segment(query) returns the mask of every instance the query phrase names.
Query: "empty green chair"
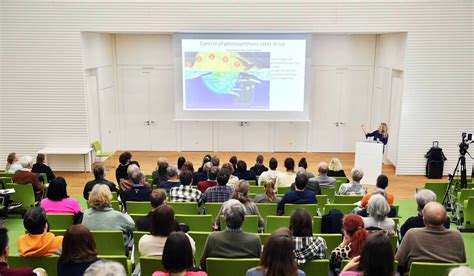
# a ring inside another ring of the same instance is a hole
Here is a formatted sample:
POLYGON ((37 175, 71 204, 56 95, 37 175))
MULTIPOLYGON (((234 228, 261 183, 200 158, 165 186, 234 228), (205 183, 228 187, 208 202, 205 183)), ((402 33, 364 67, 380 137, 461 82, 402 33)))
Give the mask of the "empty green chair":
POLYGON ((114 231, 96 230, 91 231, 93 236, 96 243, 96 247, 98 255, 125 255, 125 248, 124 239, 122 231, 114 231))
POLYGON ((11 189, 11 188, 15 189, 15 193, 11 194, 10 197, 11 200, 19 202, 23 202, 22 203, 21 209, 28 209, 36 205, 35 196, 35 195, 32 184, 25 184, 7 183, 6 186, 7 189, 11 189))
POLYGON ((192 237, 195 242, 196 249, 195 256, 195 260, 198 265, 200 261, 203 253, 206 241, 210 233, 211 232, 201 232, 189 231, 188 234, 189 235, 192 237))
POLYGON ((214 218, 216 218, 219 213, 220 210, 223 204, 222 202, 217 203, 211 202, 205 204, 205 214, 209 214, 210 215, 214 218))
POLYGON ((334 204, 353 204, 361 200, 363 196, 361 195, 335 195, 334 198, 334 204))
POLYGON ((138 214, 142 214, 146 215, 147 214, 151 211, 151 207, 150 202, 136 201, 130 201, 126 202, 126 208, 128 213, 138 214))
POLYGON ((154 272, 159 271, 165 272, 163 271, 165 271, 164 267, 162 263, 162 259, 163 258, 155 256, 157 257, 140 257, 139 260, 140 265, 141 273, 142 276, 151 276, 154 272))
POLYGON ((290 222, 290 216, 267 216, 266 219, 266 223, 265 232, 267 233, 271 233, 279 228, 283 227, 287 227, 288 229, 290 222))
POLYGON ((353 204, 327 204, 325 207, 324 215, 325 214, 329 213, 330 210, 335 209, 339 209, 342 213, 346 215, 351 213, 351 211, 357 206, 353 204))
POLYGON ((318 211, 319 205, 317 204, 285 204, 284 207, 284 215, 287 216, 291 216, 292 212, 297 209, 301 209, 299 208, 305 209, 309 212, 311 216, 316 216, 318 215, 318 211))
POLYGON ((335 188, 333 187, 329 187, 327 188, 321 188, 321 194, 329 196, 328 197, 328 199, 330 203, 333 203, 335 192, 335 188))
POLYGON ((99 158, 105 158, 107 159, 114 156, 115 152, 103 152, 102 150, 102 146, 100 142, 99 141, 95 141, 92 143, 92 147, 95 153, 95 156, 99 158))
POLYGON ((266 219, 266 217, 270 215, 274 216, 277 215, 277 204, 275 203, 256 203, 256 205, 258 209, 261 216, 265 219, 266 219))
POLYGON ((450 270, 457 267, 462 266, 467 266, 467 264, 465 263, 438 263, 418 262, 413 262, 410 267, 409 276, 427 276, 425 275, 434 276, 447 276, 450 270))
POLYGON ((318 216, 313 216, 312 220, 313 220, 312 224, 313 232, 314 234, 318 234, 321 233, 322 225, 322 217, 318 216))
POLYGON ((55 255, 47 257, 22 257, 14 255, 10 255, 12 256, 8 256, 8 264, 10 268, 28 267, 33 268, 42 268, 46 270, 49 276, 58 276, 57 267, 57 263, 59 259, 59 255, 55 255))
POLYGON ((138 246, 139 242, 139 241, 143 235, 150 234, 148 231, 134 231, 133 234, 133 241, 134 249, 133 251, 135 264, 137 263, 140 257, 140 254, 138 246))
POLYGON ((450 183, 425 183, 424 188, 424 189, 428 189, 433 191, 436 194, 437 198, 436 197, 437 202, 442 203, 446 191, 447 191, 449 184, 450 183))
POLYGON ((220 275, 231 276, 239 276, 246 275, 247 270, 254 267, 258 266, 260 259, 256 258, 227 259, 223 258, 207 258, 206 260, 207 272, 209 276, 216 276, 220 275))
POLYGON ((131 275, 132 271, 132 265, 131 260, 129 260, 126 256, 122 255, 97 255, 98 259, 103 259, 111 261, 114 261, 119 263, 125 268, 126 272, 127 275, 131 275))
POLYGON ((465 201, 464 206, 465 206, 463 214, 464 214, 464 218, 463 227, 466 229, 474 229, 474 197, 469 197, 469 199, 465 201))
POLYGON ((329 260, 327 259, 322 259, 318 260, 315 260, 309 261, 299 267, 300 270, 304 271, 306 275, 317 276, 327 276, 329 273, 329 260))
POLYGON ((196 202, 168 202, 167 204, 173 208, 175 215, 179 214, 180 215, 197 215, 198 213, 198 206, 196 202))
POLYGON ((327 248, 326 253, 326 257, 329 258, 329 256, 334 249, 341 243, 343 239, 342 234, 317 234, 313 236, 322 237, 326 242, 327 248))
MULTIPOLYGON (((251 233, 257 233, 259 232, 258 223, 258 216, 256 215, 246 215, 243 223, 241 228, 242 228, 243 231, 251 233)), ((221 230, 225 230, 226 228, 226 226, 223 215, 222 217, 221 215, 220 224, 221 230)))
POLYGON ((67 229, 74 223, 73 219, 74 215, 72 214, 48 214, 47 216, 48 224, 51 230, 52 229, 67 229))
POLYGON ((213 216, 209 215, 175 215, 176 220, 180 223, 184 223, 188 225, 190 231, 212 231, 213 216))

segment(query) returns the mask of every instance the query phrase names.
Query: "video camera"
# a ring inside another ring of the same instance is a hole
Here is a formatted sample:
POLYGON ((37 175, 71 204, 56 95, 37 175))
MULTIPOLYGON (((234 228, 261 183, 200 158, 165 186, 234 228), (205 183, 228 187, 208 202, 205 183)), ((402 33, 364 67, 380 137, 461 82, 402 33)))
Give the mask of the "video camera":
POLYGON ((474 142, 473 139, 473 133, 462 132, 462 140, 460 144, 459 145, 459 151, 461 155, 465 155, 466 154, 468 149, 469 149, 469 144, 474 142))

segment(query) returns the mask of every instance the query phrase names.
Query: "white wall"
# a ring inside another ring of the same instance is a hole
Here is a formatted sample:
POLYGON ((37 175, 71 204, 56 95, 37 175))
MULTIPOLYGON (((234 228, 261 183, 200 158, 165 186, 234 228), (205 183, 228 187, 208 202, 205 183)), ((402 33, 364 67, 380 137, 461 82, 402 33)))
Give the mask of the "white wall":
POLYGON ((472 1, 393 1, 339 2, 319 0, 297 2, 286 0, 268 2, 244 0, 238 2, 216 1, 169 1, 159 0, 144 2, 128 1, 104 1, 100 2, 84 1, 26 1, 6 0, 1 2, 2 31, 0 91, 0 164, 2 168, 9 150, 30 154, 47 145, 66 146, 70 145, 87 146, 89 142, 83 63, 81 31, 114 32, 272 32, 347 33, 371 33, 408 32, 407 43, 397 171, 402 174, 423 174, 425 161, 423 156, 433 140, 440 140, 448 158, 447 169, 451 170, 456 163, 461 130, 474 129, 474 101, 472 82, 473 43, 472 14, 472 1))
POLYGON ((377 36, 377 41, 376 62, 375 60, 376 66, 392 68, 398 70, 404 70, 405 66, 405 60, 407 40, 407 33, 390 33, 388 34, 382 34, 377 36))

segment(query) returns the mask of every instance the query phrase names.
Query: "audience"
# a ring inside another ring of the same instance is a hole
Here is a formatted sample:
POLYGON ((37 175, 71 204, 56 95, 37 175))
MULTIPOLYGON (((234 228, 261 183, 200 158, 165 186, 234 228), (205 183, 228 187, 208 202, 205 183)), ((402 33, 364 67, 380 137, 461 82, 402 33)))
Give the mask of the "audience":
POLYGON ((7 158, 7 161, 5 169, 5 173, 14 174, 16 171, 21 169, 22 167, 23 166, 19 163, 18 156, 17 157, 16 153, 10 153, 7 158))
POLYGON ((47 214, 76 214, 81 212, 80 206, 77 200, 69 197, 67 193, 67 183, 63 177, 57 177, 51 181, 47 190, 46 194, 46 198, 40 202, 40 206, 45 210, 47 214))
MULTIPOLYGON (((383 174, 382 174, 378 176, 376 182, 376 188, 386 190, 386 189, 388 185, 388 181, 389 181, 387 176, 383 174)), ((363 209, 367 205, 369 200, 372 195, 371 193, 367 193, 362 199, 360 205, 363 209)), ((391 193, 386 192, 386 198, 389 205, 392 206, 394 201, 394 195, 391 193)))
POLYGON ((177 161, 177 167, 180 174, 182 170, 182 168, 183 166, 186 161, 185 157, 181 156, 180 156, 177 161))
POLYGON ((278 174, 277 178, 276 179, 276 184, 275 186, 278 191, 279 186, 280 187, 291 187, 291 185, 295 182, 296 174, 294 170, 295 164, 294 159, 290 158, 286 158, 284 162, 284 165, 286 169, 286 171, 287 172, 278 174))
POLYGON ((219 167, 220 163, 220 161, 219 157, 214 155, 214 156, 211 157, 211 162, 213 166, 219 167))
POLYGON ((234 175, 233 176, 234 170, 234 169, 231 163, 224 163, 222 166, 223 169, 227 169, 229 171, 230 175, 229 180, 227 184, 227 185, 235 188, 236 185, 240 182, 239 178, 234 175))
POLYGON ((174 232, 170 233, 165 243, 162 256, 162 263, 167 273, 161 272, 157 272, 153 273, 153 276, 169 276, 173 275, 192 276, 205 276, 208 274, 201 271, 193 272, 193 253, 191 244, 189 239, 187 235, 181 232, 174 232))
POLYGON ((231 163, 232 164, 234 172, 237 170, 237 166, 238 158, 236 156, 232 156, 231 158, 230 156, 229 163, 231 163))
POLYGON ((256 164, 252 167, 249 169, 252 171, 258 176, 260 176, 263 172, 268 171, 268 168, 263 164, 264 160, 264 159, 263 155, 258 155, 256 158, 256 164))
POLYGON ((202 201, 202 194, 199 190, 194 188, 191 186, 192 182, 193 175, 191 171, 183 170, 185 171, 181 171, 179 179, 181 185, 179 187, 175 187, 171 188, 170 193, 170 200, 173 202, 197 202, 199 206, 202 201))
MULTIPOLYGON (((32 172, 37 174, 44 173, 45 173, 48 181, 49 182, 55 178, 56 177, 55 175, 49 166, 45 164, 45 155, 43 154, 38 154, 36 158, 36 162, 33 166, 31 170, 32 172)), ((44 180, 43 178, 43 182, 45 182, 44 180)))
POLYGON ((367 209, 368 217, 363 217, 364 224, 366 229, 373 228, 377 228, 384 231, 388 234, 393 235, 395 234, 396 227, 395 223, 392 219, 387 217, 390 211, 390 207, 388 204, 386 199, 381 195, 374 195, 370 198, 367 209))
POLYGON ((276 183, 277 176, 279 175, 279 172, 276 170, 278 166, 278 161, 274 158, 272 157, 269 161, 269 170, 264 172, 259 176, 258 181, 258 185, 262 185, 262 183, 270 180, 274 183, 276 183))
POLYGON ((237 169, 234 173, 234 175, 240 179, 240 180, 255 181, 257 180, 255 172, 251 170, 247 170, 247 165, 245 161, 241 160, 240 159, 237 163, 237 169))
POLYGON ((341 161, 340 162, 339 158, 332 158, 329 163, 327 175, 331 177, 346 177, 341 161))
POLYGON ((178 179, 178 171, 177 167, 173 166, 168 166, 166 170, 168 180, 167 178, 167 180, 160 183, 160 188, 165 189, 168 193, 171 188, 180 186, 180 183, 178 179))
MULTIPOLYGON (((151 191, 150 200, 149 198, 150 202, 152 208, 150 212, 145 216, 138 218, 136 222, 137 227, 138 231, 144 231, 148 232, 150 231, 152 216, 153 212, 160 206, 164 204, 166 204, 167 196, 166 191, 162 189, 155 189, 151 191)), ((178 225, 176 229, 180 228, 179 227, 178 225)))
POLYGON ((245 276, 278 276, 282 275, 295 276, 306 276, 305 272, 299 270, 293 255, 287 253, 294 250, 295 246, 290 231, 286 228, 280 228, 273 232, 268 239, 264 247, 259 266, 248 270, 245 276))
POLYGON ((92 264, 97 261, 97 254, 95 241, 90 231, 84 225, 76 224, 69 227, 65 233, 62 245, 62 251, 58 261, 58 276, 82 276, 88 267, 92 264))
POLYGON ((23 268, 8 268, 9 244, 8 229, 2 226, 1 228, 0 226, 0 253, 1 251, 0 260, 0 275, 26 276, 36 276, 37 274, 33 272, 33 270, 32 269, 27 267, 23 268))
MULTIPOLYGON (((146 234, 141 237, 138 244, 139 251, 142 256, 162 256, 165 243, 167 239, 170 234, 176 231, 176 223, 173 210, 170 206, 166 205, 161 205, 153 211, 151 217, 151 221, 150 234, 146 234)), ((188 238, 191 244, 193 255, 195 251, 195 242, 189 235, 185 234, 188 238)))
POLYGON ((45 210, 40 207, 32 207, 26 211, 23 220, 24 227, 28 233, 19 237, 17 241, 19 255, 23 257, 42 257, 60 253, 63 237, 61 236, 56 237, 53 233, 47 232, 48 230, 47 216, 45 210))
POLYGON ((137 165, 133 164, 132 164, 128 166, 127 171, 127 178, 123 179, 119 184, 119 188, 121 192, 125 191, 129 189, 133 186, 132 173, 135 171, 140 171, 140 169, 137 165))
POLYGON ((256 194, 253 201, 256 203, 279 203, 282 199, 276 195, 275 186, 274 182, 272 180, 268 180, 263 182, 264 189, 264 194, 256 194))
POLYGON ((309 171, 308 170, 308 165, 305 157, 302 157, 298 163, 298 171, 304 171, 308 177, 309 178, 313 178, 315 177, 313 173, 309 171))
POLYGON ((84 274, 84 276, 109 276, 113 275, 114 276, 127 276, 125 269, 120 263, 114 261, 104 260, 98 260, 88 267, 84 274))
POLYGON ((186 161, 183 165, 181 169, 181 171, 183 171, 187 170, 194 174, 195 170, 194 169, 193 163, 189 161, 186 161))
POLYGON ((336 179, 331 177, 328 177, 327 172, 328 174, 328 164, 325 162, 321 162, 318 166, 318 176, 313 178, 309 178, 310 183, 312 181, 316 182, 316 184, 318 184, 320 188, 330 188, 335 187, 336 183, 336 179))
POLYGON ((127 172, 128 168, 129 165, 134 164, 140 167, 139 163, 137 161, 133 161, 132 158, 132 154, 129 152, 123 152, 119 157, 119 165, 116 170, 115 174, 117 183, 120 183, 120 180, 123 179, 127 178, 128 174, 127 172))
POLYGON ((89 198, 89 194, 96 184, 104 185, 108 186, 110 191, 113 192, 118 192, 116 185, 112 182, 106 179, 105 176, 106 170, 104 166, 100 165, 95 167, 93 171, 94 177, 95 179, 86 183, 86 184, 83 191, 83 196, 87 201, 89 198))
POLYGON ((400 245, 396 254, 396 258, 398 262, 398 272, 403 273, 409 269, 412 262, 462 263, 466 262, 466 254, 463 239, 461 233, 457 230, 448 230, 442 225, 446 220, 447 215, 444 206, 436 202, 429 202, 424 207, 422 213, 425 227, 421 228, 413 228, 407 231, 400 245))
POLYGON ((307 175, 303 174, 297 174, 295 181, 295 191, 291 191, 286 193, 278 204, 277 207, 277 215, 283 215, 284 213, 285 204, 317 204, 316 195, 314 192, 305 190, 306 185, 308 181, 307 175))
MULTIPOLYGON (((353 210, 358 214, 363 217, 367 217, 369 216, 367 210, 367 206, 366 204, 365 208, 362 208, 358 206, 353 210)), ((385 198, 386 201, 387 199, 387 194, 385 190, 383 189, 377 188, 372 191, 371 196, 378 195, 379 195, 385 198)), ((394 206, 389 206, 390 210, 387 216, 387 217, 392 218, 398 217, 397 216, 397 208, 394 206)))
POLYGON ((234 188, 227 185, 229 179, 230 173, 228 170, 224 169, 220 169, 217 175, 217 181, 218 185, 213 187, 208 188, 203 194, 203 202, 224 202, 228 200, 232 194, 234 190, 234 188))
POLYGON ((160 185, 162 183, 167 181, 168 180, 167 169, 169 165, 168 164, 165 158, 159 158, 159 160, 157 162, 157 166, 156 170, 152 172, 152 177, 153 179, 152 184, 160 185))
POLYGON ((352 181, 351 182, 346 184, 342 184, 339 189, 338 194, 343 195, 365 195, 366 191, 360 183, 361 178, 362 179, 364 174, 362 170, 355 168, 353 168, 351 172, 352 181))
POLYGON ((203 157, 203 159, 202 163, 199 169, 198 168, 198 172, 202 172, 204 168, 203 168, 206 163, 211 162, 211 166, 212 168, 212 164, 211 159, 212 159, 211 155, 207 154, 203 157))
POLYGON ((219 171, 219 168, 216 166, 208 167, 208 164, 212 164, 209 161, 204 167, 203 172, 207 172, 207 180, 199 181, 197 184, 197 189, 203 193, 209 188, 217 185, 217 181, 216 178, 219 171))
POLYGON ((141 171, 137 170, 132 173, 131 178, 133 185, 130 189, 125 190, 121 195, 121 199, 124 206, 126 209, 126 203, 129 201, 149 201, 152 189, 146 186, 145 187, 146 179, 145 174, 141 171))
MULTIPOLYGON (((244 205, 237 200, 231 199, 224 203, 222 211, 227 228, 225 230, 211 233, 207 239, 200 263, 203 270, 206 270, 206 260, 208 257, 229 258, 256 258, 260 257, 261 249, 261 244, 260 239, 257 235, 244 232, 241 228, 245 218, 246 211, 244 205)), ((289 255, 288 252, 285 253, 289 255)))
MULTIPOLYGON (((422 189, 417 192, 415 199, 416 199, 418 214, 417 216, 409 217, 401 227, 400 232, 401 238, 403 238, 408 230, 414 228, 420 228, 425 227, 423 218, 422 211, 426 204, 430 202, 436 202, 437 195, 433 191, 425 189, 422 189)), ((446 229, 450 229, 450 221, 447 216, 443 224, 446 229)))
POLYGON ((319 259, 324 259, 326 256, 326 252, 327 246, 325 240, 322 238, 313 236, 312 221, 311 216, 307 210, 302 208, 300 208, 295 210, 292 214, 290 218, 290 224, 289 228, 293 235, 294 243, 294 252, 297 263, 300 265, 312 260, 319 259))
MULTIPOLYGON (((296 174, 305 174, 308 178, 308 182, 305 189, 308 191, 313 191, 316 195, 320 195, 322 194, 320 185, 319 183, 314 176, 311 178, 309 177, 307 172, 303 169, 296 174)), ((292 189, 294 189, 294 185, 292 185, 292 189)))
POLYGON ((201 170, 199 171, 194 173, 193 178, 193 183, 194 185, 198 185, 198 183, 202 181, 206 181, 208 179, 208 175, 211 168, 213 167, 211 161, 207 162, 200 168, 201 170))
POLYGON ((14 174, 12 178, 13 182, 17 184, 32 184, 35 195, 36 200, 39 200, 45 187, 45 185, 39 181, 38 176, 34 173, 30 172, 33 164, 32 161, 32 157, 28 156, 21 157, 20 163, 22 167, 21 169, 17 170, 14 174))

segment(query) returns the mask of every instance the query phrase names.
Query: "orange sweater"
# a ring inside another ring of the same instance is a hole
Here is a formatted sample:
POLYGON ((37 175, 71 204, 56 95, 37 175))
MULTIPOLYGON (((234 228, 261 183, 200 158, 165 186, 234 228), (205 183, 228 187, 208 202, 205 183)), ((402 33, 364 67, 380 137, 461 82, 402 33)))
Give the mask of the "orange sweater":
MULTIPOLYGON (((368 193, 362 198, 361 203, 361 207, 365 208, 368 203, 368 202, 371 197, 371 193, 368 193)), ((394 195, 391 193, 387 193, 387 201, 390 206, 392 206, 394 201, 394 195)))
POLYGON ((38 234, 39 235, 26 234, 19 237, 17 241, 18 243, 18 247, 19 255, 24 257, 28 257, 32 256, 35 257, 50 256, 58 252, 62 245, 63 236, 56 237, 54 234, 47 232, 48 233, 38 234))

